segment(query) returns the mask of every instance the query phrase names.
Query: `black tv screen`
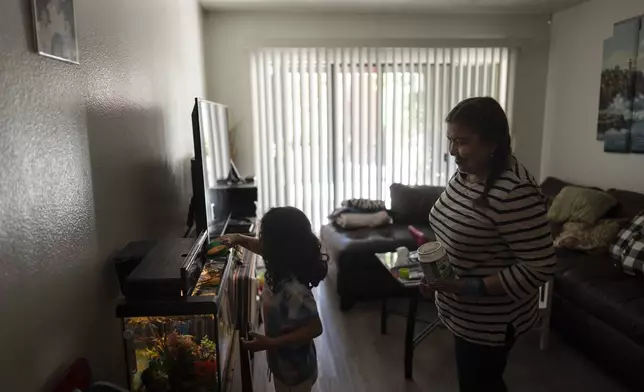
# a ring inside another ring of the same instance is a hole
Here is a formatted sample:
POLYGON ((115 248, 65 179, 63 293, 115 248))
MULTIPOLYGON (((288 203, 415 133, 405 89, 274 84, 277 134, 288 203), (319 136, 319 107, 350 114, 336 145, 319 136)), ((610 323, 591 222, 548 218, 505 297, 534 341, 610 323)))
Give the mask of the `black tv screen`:
POLYGON ((192 113, 193 135, 195 158, 192 163, 193 203, 197 233, 208 230, 209 240, 219 235, 227 217, 222 215, 215 196, 216 192, 211 191, 217 187, 217 180, 227 179, 230 168, 230 155, 228 137, 228 115, 226 106, 200 98, 196 98, 192 113))

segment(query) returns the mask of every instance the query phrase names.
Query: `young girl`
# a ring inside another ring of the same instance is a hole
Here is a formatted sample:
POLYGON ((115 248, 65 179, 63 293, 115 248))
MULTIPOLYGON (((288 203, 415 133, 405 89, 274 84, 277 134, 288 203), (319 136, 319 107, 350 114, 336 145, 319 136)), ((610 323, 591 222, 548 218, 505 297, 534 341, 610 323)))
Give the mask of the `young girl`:
POLYGON ((262 219, 259 239, 235 234, 224 236, 221 240, 231 246, 238 245, 262 256, 266 264, 265 285, 262 297, 262 306, 265 325, 265 335, 250 333, 250 340, 242 340, 245 347, 253 352, 266 350, 269 369, 273 373, 276 392, 309 392, 317 379, 317 364, 316 351, 313 339, 321 335, 322 327, 315 300, 311 291, 327 275, 327 257, 321 251, 321 245, 311 229, 311 223, 302 211, 292 207, 272 208, 262 219))

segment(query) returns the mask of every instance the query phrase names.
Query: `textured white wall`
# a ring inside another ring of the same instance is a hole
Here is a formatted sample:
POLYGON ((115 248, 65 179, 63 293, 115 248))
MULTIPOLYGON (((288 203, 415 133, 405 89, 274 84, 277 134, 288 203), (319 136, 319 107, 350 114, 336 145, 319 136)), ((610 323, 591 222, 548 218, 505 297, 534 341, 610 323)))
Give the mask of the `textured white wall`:
POLYGON ((598 110, 603 40, 611 36, 614 23, 644 13, 644 0, 595 0, 554 15, 551 33, 551 42, 542 161, 542 177, 553 176, 580 184, 598 186, 604 188, 618 188, 644 192, 644 155, 607 153, 603 152, 603 142, 596 141, 596 129, 598 110))
POLYGON ((259 13, 228 12, 224 13, 208 13, 204 21, 204 34, 207 90, 208 98, 229 106, 230 125, 235 127, 235 140, 239 170, 245 174, 254 173, 251 106, 250 101, 250 52, 262 46, 342 46, 359 45, 376 46, 453 45, 492 44, 517 46, 521 48, 517 72, 513 128, 517 155, 535 176, 539 176, 545 90, 549 44, 549 28, 546 16, 488 15, 444 15, 320 13, 259 13))
POLYGON ((41 390, 58 368, 81 356, 89 357, 96 377, 123 382, 125 375, 118 322, 113 315, 117 291, 115 278, 108 260, 109 253, 131 241, 181 232, 190 192, 189 158, 193 156, 190 114, 194 97, 203 95, 203 73, 201 11, 195 0, 84 0, 75 2, 81 66, 77 66, 42 57, 33 52, 30 0, 3 0, 0 5, 0 310, 1 390, 27 392, 41 390))

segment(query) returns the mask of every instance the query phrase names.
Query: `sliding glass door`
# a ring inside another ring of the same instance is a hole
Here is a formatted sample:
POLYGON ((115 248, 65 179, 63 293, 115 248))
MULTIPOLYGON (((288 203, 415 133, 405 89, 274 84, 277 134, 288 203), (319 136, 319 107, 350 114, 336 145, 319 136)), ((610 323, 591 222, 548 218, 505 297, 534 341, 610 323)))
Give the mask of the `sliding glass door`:
POLYGON ((511 51, 506 48, 278 48, 261 50, 252 55, 252 101, 256 170, 260 192, 260 211, 276 206, 291 205, 303 209, 316 228, 325 223, 327 215, 345 199, 361 197, 389 201, 389 186, 395 182, 413 185, 445 185, 456 169, 448 151, 444 118, 453 106, 466 97, 485 95, 495 97, 503 107, 507 107, 510 87, 511 51))

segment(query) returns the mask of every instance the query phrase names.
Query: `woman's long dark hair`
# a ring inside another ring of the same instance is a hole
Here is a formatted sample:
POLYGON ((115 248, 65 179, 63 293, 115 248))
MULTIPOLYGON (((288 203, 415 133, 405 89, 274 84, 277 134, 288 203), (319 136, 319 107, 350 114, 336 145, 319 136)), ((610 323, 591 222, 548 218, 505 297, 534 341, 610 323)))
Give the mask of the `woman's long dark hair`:
POLYGON ((509 126, 507 117, 503 109, 495 99, 490 97, 476 97, 463 100, 451 110, 445 121, 450 124, 458 124, 466 127, 478 135, 482 141, 496 144, 496 148, 489 158, 489 169, 483 192, 474 202, 476 206, 485 207, 489 206, 488 195, 491 188, 502 173, 506 170, 512 153, 509 126))
POLYGON ((263 217, 261 222, 260 241, 264 260, 266 264, 266 282, 271 290, 275 292, 279 291, 281 283, 286 279, 295 278, 309 289, 318 285, 326 277, 328 256, 321 252, 321 245, 317 237, 312 231, 310 221, 303 212, 296 208, 290 207, 280 207, 269 210, 263 217))

